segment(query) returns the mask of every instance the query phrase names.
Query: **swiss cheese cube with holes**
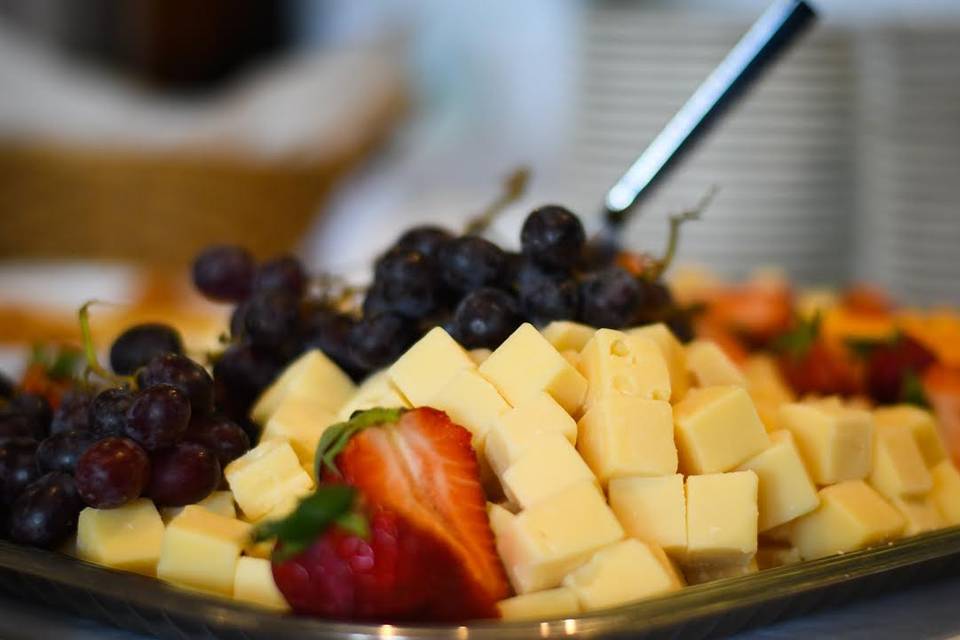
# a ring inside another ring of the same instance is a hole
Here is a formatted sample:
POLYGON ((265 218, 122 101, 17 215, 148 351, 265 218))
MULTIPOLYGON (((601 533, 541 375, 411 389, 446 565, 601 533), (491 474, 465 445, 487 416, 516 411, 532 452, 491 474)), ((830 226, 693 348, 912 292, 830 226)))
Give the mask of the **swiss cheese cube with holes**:
POLYGON ((575 449, 562 434, 554 432, 541 435, 538 442, 523 453, 500 476, 501 485, 508 499, 522 508, 528 508, 557 492, 573 484, 583 481, 596 482, 596 478, 575 449))
POLYGON ((925 496, 933 488, 933 480, 919 447, 911 431, 898 425, 886 424, 877 424, 874 431, 873 463, 868 480, 872 486, 889 499, 900 498, 916 498, 925 496))
POLYGON ((589 383, 584 408, 588 411, 604 397, 613 393, 645 399, 669 400, 671 396, 671 382, 667 364, 658 346, 652 339, 642 336, 631 336, 623 332, 609 329, 599 329, 582 350, 579 369, 589 383))
POLYGON ((290 398, 300 398, 310 400, 323 406, 327 411, 335 413, 356 392, 356 387, 348 376, 321 351, 316 349, 307 352, 286 368, 277 379, 260 397, 251 412, 252 418, 259 424, 264 425, 283 400, 290 398))
POLYGON ((586 393, 587 381, 530 323, 524 323, 499 346, 479 367, 479 372, 492 383, 511 406, 516 406, 545 390, 571 415, 580 411, 586 393))
POLYGON ((224 475, 236 502, 248 520, 257 521, 279 505, 289 502, 293 498, 303 496, 313 488, 313 480, 303 469, 291 445, 283 440, 265 440, 239 458, 228 464, 224 471, 224 475))
POLYGON ((809 475, 789 431, 782 430, 770 434, 771 446, 740 465, 739 470, 752 470, 757 474, 759 481, 758 506, 759 510, 758 530, 762 533, 811 511, 819 505, 816 487, 809 475))
POLYGON ((570 617, 580 612, 579 602, 576 593, 567 587, 559 587, 551 589, 519 595, 500 601, 497 606, 503 621, 546 620, 570 617))
POLYGON ((758 496, 758 478, 754 471, 747 471, 689 476, 686 483, 687 541, 687 552, 683 563, 692 566, 747 565, 754 556, 757 550, 758 496))
POLYGON ((928 495, 920 498, 893 498, 890 503, 902 514, 906 522, 904 536, 910 536, 946 527, 947 523, 933 501, 928 495))
POLYGON ((900 536, 906 525, 905 518, 888 502, 865 482, 861 480, 849 480, 823 488, 819 491, 820 503, 817 509, 793 522, 790 529, 791 542, 799 551, 802 558, 806 560, 864 548, 900 536))
POLYGON ((671 404, 662 400, 652 400, 611 392, 600 399, 584 414, 578 424, 577 447, 586 462, 605 488, 612 478, 637 475, 657 476, 674 474, 677 470, 678 460, 673 431, 673 414, 671 404))
POLYGON ((821 486, 845 481, 866 478, 872 468, 874 424, 870 412, 846 407, 839 403, 826 401, 812 402, 782 404, 779 413, 779 423, 792 434, 814 482, 821 486))
POLYGON ((144 497, 112 509, 95 509, 87 507, 79 514, 76 549, 77 556, 84 560, 115 569, 129 571, 151 576, 155 575, 164 536, 164 524, 153 502, 144 497))
POLYGON ((196 505, 188 505, 166 528, 156 575, 161 579, 184 587, 226 596, 232 596, 238 561, 241 553, 250 538, 251 525, 236 519, 226 518, 196 505))
POLYGON ((571 351, 579 352, 592 337, 596 329, 587 325, 565 320, 561 321, 554 321, 548 324, 543 331, 543 335, 558 352, 571 351))
POLYGON ((669 328, 664 323, 657 323, 628 330, 626 333, 631 336, 636 336, 649 338, 657 344, 666 363, 670 378, 671 392, 670 401, 676 402, 682 399, 690 385, 686 354, 684 347, 669 328))
POLYGON ((769 446, 770 440, 749 396, 743 388, 735 385, 691 389, 682 401, 674 405, 674 420, 681 471, 688 474, 703 474, 729 471, 769 446))
POLYGON ((357 390, 338 411, 336 417, 336 422, 348 421, 354 412, 380 407, 387 408, 410 408, 410 404, 389 379, 387 370, 382 370, 376 373, 372 374, 361 383, 357 390))
POLYGON ((327 409, 324 404, 300 397, 288 397, 283 400, 267 421, 261 435, 261 441, 277 439, 288 441, 302 465, 313 465, 317 445, 324 431, 337 421, 335 413, 327 409))
MULTIPOLYGON (((198 506, 203 507, 219 515, 230 518, 236 518, 236 509, 232 493, 228 490, 224 491, 215 491, 205 498, 195 504, 198 506)), ((167 523, 182 512, 183 507, 166 507, 159 510, 164 523, 167 523)))
POLYGON ((278 611, 288 611, 290 607, 275 584, 270 560, 266 559, 242 556, 238 560, 235 572, 233 590, 234 599, 268 609, 278 611))
POLYGON ((685 584, 663 551, 657 545, 628 538, 597 551, 589 561, 568 575, 563 584, 576 593, 582 610, 591 611, 615 606, 666 593, 680 589, 685 584))
POLYGON ((933 487, 929 496, 948 525, 952 526, 960 524, 960 473, 949 459, 945 459, 935 465, 931 470, 933 481, 933 487))
POLYGON ((559 433, 572 444, 576 444, 577 434, 577 424, 570 416, 548 393, 541 391, 499 415, 493 427, 487 434, 485 450, 486 458, 496 474, 500 475, 526 450, 540 441, 542 435, 549 433, 559 433))
POLYGON ((687 549, 687 526, 684 479, 680 474, 652 477, 622 477, 611 480, 608 488, 609 504, 628 536, 658 545, 673 557, 681 557, 687 549))
POLYGON ((880 407, 872 411, 877 428, 898 427, 909 430, 916 441, 927 467, 933 467, 948 457, 939 433, 935 419, 930 412, 912 405, 898 405, 886 407, 880 407))
POLYGON ((441 327, 435 327, 426 334, 403 354, 388 370, 388 377, 393 384, 414 407, 426 406, 432 397, 437 393, 461 370, 476 368, 476 364, 465 349, 461 346, 441 327))
POLYGON ((686 348, 686 357, 689 372, 694 382, 700 387, 723 385, 731 385, 746 386, 746 378, 740 369, 715 342, 704 340, 698 340, 689 344, 686 348))
POLYGON ((510 409, 510 405, 506 402, 496 388, 473 369, 464 369, 459 371, 426 403, 430 406, 446 412, 452 421, 468 429, 473 436, 474 447, 479 454, 483 455, 483 446, 487 433, 501 415, 510 409))

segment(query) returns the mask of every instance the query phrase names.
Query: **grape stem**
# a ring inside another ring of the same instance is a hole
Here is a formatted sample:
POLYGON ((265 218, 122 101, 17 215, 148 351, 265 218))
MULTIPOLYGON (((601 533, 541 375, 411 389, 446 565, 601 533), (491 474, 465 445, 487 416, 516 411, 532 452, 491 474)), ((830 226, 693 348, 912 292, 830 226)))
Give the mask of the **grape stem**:
POLYGON ((521 198, 527 189, 531 174, 529 167, 519 167, 509 174, 503 184, 503 192, 486 209, 476 216, 469 220, 464 230, 465 235, 479 235, 485 232, 504 209, 509 205, 521 198))
POLYGON ((78 313, 86 363, 85 380, 92 373, 105 380, 116 384, 135 387, 135 380, 133 376, 120 376, 105 369, 99 362, 93 340, 90 326, 89 309, 93 304, 104 304, 100 301, 90 300, 82 305, 78 313))
POLYGON ((670 215, 667 247, 662 257, 654 262, 653 266, 649 269, 645 275, 650 281, 656 281, 664 274, 674 260, 679 243, 681 227, 688 221, 699 220, 704 212, 712 202, 718 190, 718 186, 712 185, 696 205, 689 209, 670 215))

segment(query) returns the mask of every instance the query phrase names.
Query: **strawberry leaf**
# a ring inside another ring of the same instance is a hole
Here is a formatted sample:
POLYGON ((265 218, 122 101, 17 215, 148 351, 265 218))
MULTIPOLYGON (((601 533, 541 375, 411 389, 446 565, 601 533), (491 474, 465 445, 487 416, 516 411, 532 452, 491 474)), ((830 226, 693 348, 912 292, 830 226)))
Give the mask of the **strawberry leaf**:
POLYGON ((395 409, 376 408, 357 412, 347 421, 335 424, 327 428, 323 433, 317 447, 315 475, 318 479, 322 477, 325 469, 337 477, 342 476, 335 463, 336 458, 343 450, 355 434, 369 427, 381 424, 397 422, 405 411, 404 409, 395 409))
POLYGON ((797 360, 802 359, 810 350, 819 337, 821 326, 821 316, 818 311, 811 319, 798 318, 795 327, 790 331, 778 337, 773 344, 773 349, 778 352, 797 360))
POLYGON ((901 384, 901 397, 904 402, 924 408, 929 408, 930 404, 925 392, 923 383, 919 375, 913 369, 909 369, 904 372, 901 384))
POLYGON ((282 561, 305 550, 332 525, 346 522, 345 528, 352 533, 364 530, 367 523, 359 524, 357 520, 363 520, 363 516, 353 511, 357 493, 354 488, 346 485, 319 485, 314 493, 302 499, 295 510, 288 516, 280 520, 269 521, 257 527, 253 533, 253 541, 260 542, 275 538, 282 544, 274 554, 275 561, 282 561))

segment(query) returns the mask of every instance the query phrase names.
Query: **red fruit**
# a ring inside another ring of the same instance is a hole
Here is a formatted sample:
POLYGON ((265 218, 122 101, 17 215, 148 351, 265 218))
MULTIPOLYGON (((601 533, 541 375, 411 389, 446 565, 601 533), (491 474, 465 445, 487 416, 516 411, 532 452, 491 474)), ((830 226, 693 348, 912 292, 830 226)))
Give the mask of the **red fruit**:
POLYGON ((852 396, 861 392, 862 384, 859 371, 843 352, 836 348, 832 347, 821 339, 816 339, 804 352, 793 354, 784 354, 779 357, 780 370, 798 396, 807 394, 852 396))
POLYGON ((948 367, 942 364, 935 364, 928 368, 922 379, 924 392, 930 404, 938 419, 938 425, 940 433, 955 464, 960 464, 960 369, 948 367))
POLYGON ((866 384, 869 395, 877 402, 883 404, 893 404, 904 400, 904 380, 911 374, 918 377, 931 365, 937 361, 935 355, 920 343, 904 334, 888 344, 882 344, 872 349, 867 361, 866 384))

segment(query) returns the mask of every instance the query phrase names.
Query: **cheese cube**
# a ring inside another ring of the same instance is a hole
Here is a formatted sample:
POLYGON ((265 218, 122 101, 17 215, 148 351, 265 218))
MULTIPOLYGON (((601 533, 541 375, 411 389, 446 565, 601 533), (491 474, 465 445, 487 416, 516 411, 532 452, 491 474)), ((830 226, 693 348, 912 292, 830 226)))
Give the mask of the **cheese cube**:
POLYGON ((681 471, 690 474, 701 474, 722 472, 730 470, 769 446, 770 442, 768 435, 755 410, 749 396, 741 386, 717 386, 691 390, 674 408, 674 418, 681 471))
POLYGON ((477 366, 487 359, 492 352, 490 349, 482 348, 476 348, 478 349, 473 349, 468 352, 471 358, 477 366))
POLYGON ((552 589, 515 596, 501 601, 497 604, 501 617, 505 621, 536 620, 543 621, 560 618, 570 617, 580 611, 578 599, 574 591, 566 587, 552 589))
POLYGON ((387 370, 381 370, 365 379, 355 393, 340 409, 336 415, 336 422, 348 421, 355 412, 379 407, 388 408, 410 408, 410 404, 404 396, 398 391, 389 378, 387 370))
POLYGON ((589 411, 600 399, 614 392, 643 399, 669 400, 671 396, 671 382, 666 362, 657 344, 651 338, 640 336, 630 336, 623 332, 607 329, 599 329, 581 351, 580 371, 589 383, 584 408, 589 411))
POLYGON ((493 470, 500 476, 529 446, 540 441, 540 436, 547 433, 560 433, 572 444, 576 444, 577 432, 577 424, 563 408, 547 392, 539 392, 525 400, 517 406, 499 415, 494 426, 487 435, 485 454, 493 470))
POLYGON ((302 468, 294 451, 288 442, 280 440, 268 440, 261 443, 239 458, 230 463, 223 472, 235 499, 247 519, 258 520, 278 505, 295 497, 303 496, 313 488, 313 480, 302 468))
POLYGON ((759 571, 759 565, 755 557, 745 563, 693 566, 685 566, 683 573, 685 578, 690 585, 695 585, 722 579, 739 577, 756 573, 759 571))
POLYGON ((906 521, 904 535, 909 536, 946 527, 947 523, 930 497, 922 497, 920 498, 895 498, 891 501, 893 505, 903 516, 906 521))
POLYGON ((681 589, 684 583, 663 551, 658 546, 628 538, 597 551, 588 562, 564 578, 564 585, 576 593, 581 607, 586 612, 615 606, 681 589))
POLYGON ((778 423, 780 405, 796 401, 796 397, 792 390, 784 379, 775 361, 768 354, 751 355, 744 364, 743 370, 746 380, 747 389, 762 421, 769 432, 781 429, 778 423))
POLYGON ((164 524, 152 501, 141 497, 118 508, 108 509, 85 508, 79 515, 76 548, 77 556, 84 560, 115 569, 135 572, 150 576, 155 575, 164 535, 164 524))
POLYGON ((277 379, 260 397, 250 413, 254 421, 261 425, 265 423, 285 398, 296 398, 308 400, 318 404, 330 412, 335 412, 356 392, 356 387, 348 376, 320 350, 314 349, 304 354, 285 369, 277 379))
POLYGON ((232 596, 238 559, 244 546, 249 542, 252 527, 248 523, 218 515, 195 505, 188 505, 168 526, 163 538, 162 550, 157 568, 157 575, 160 579, 189 588, 227 596, 232 596))
POLYGON ((686 487, 687 510, 687 551, 685 563, 693 566, 700 565, 746 565, 757 551, 758 493, 758 476, 752 471, 735 472, 687 477, 686 487))
POLYGON ((580 362, 580 353, 577 351, 569 350, 565 350, 561 352, 561 356, 574 368, 579 370, 580 362))
POLYGON ((949 459, 945 459, 934 466, 931 470, 933 481, 933 487, 930 493, 930 497, 948 525, 952 526, 960 524, 960 473, 949 459))
MULTIPOLYGON (((219 515, 230 518, 236 518, 236 512, 235 505, 232 493, 228 490, 224 491, 215 491, 205 498, 195 504, 219 515)), ((184 507, 165 507, 160 509, 161 518, 165 524, 181 513, 184 507)))
POLYGON ((609 484, 609 504, 628 536, 660 546, 673 557, 680 557, 687 549, 686 508, 683 475, 677 474, 657 477, 622 477, 611 480, 609 484))
POLYGON ((869 478, 869 483, 882 494, 888 498, 913 498, 925 496, 932 489, 933 481, 925 463, 923 456, 911 431, 898 425, 884 424, 875 426, 874 439, 873 465, 869 478))
POLYGON ((701 387, 721 385, 731 385, 746 386, 746 378, 739 368, 720 348, 715 342, 704 340, 699 340, 693 342, 686 347, 686 353, 688 369, 695 383, 701 387))
POLYGON ((658 346, 667 365, 670 379, 671 391, 670 401, 675 402, 681 400, 686 393, 690 385, 689 375, 686 352, 684 347, 669 328, 662 322, 628 330, 626 335, 633 336, 646 337, 654 341, 658 346))
POLYGON ((571 485, 584 480, 596 483, 596 478, 572 445, 561 434, 553 432, 541 435, 538 443, 526 450, 500 477, 503 489, 507 497, 522 508, 529 508, 549 496, 571 485))
POLYGON ((804 465, 790 432, 782 430, 770 434, 771 446, 739 466, 738 470, 752 470, 757 474, 759 481, 758 506, 759 510, 758 531, 763 532, 778 526, 815 509, 819 503, 816 489, 804 465))
POLYGON ((820 505, 816 510, 796 520, 791 526, 791 542, 799 551, 803 559, 807 560, 844 552, 849 552, 898 537, 906 526, 905 518, 878 493, 862 480, 850 480, 820 489, 820 505))
POLYGON ((261 436, 261 441, 279 439, 290 443, 301 465, 313 465, 317 446, 324 431, 337 422, 335 414, 324 407, 323 404, 301 398, 284 399, 267 421, 261 436))
POLYGON ((898 406, 881 407, 874 410, 873 414, 875 422, 878 427, 889 425, 902 427, 907 429, 913 434, 927 467, 935 466, 947 457, 946 451, 940 436, 934 416, 929 412, 912 405, 896 405, 898 406))
POLYGON ((435 327, 405 352, 388 370, 389 379, 393 384, 414 407, 425 406, 428 402, 455 374, 464 369, 474 369, 476 365, 468 353, 445 331, 440 327, 435 327))
POLYGON ((587 560, 593 552, 624 537, 623 530, 593 482, 583 480, 549 497, 515 516, 501 508, 491 509, 491 525, 496 537, 497 548, 514 589, 519 594, 557 587, 568 573, 587 560))
POLYGON ((873 436, 873 420, 868 412, 844 407, 830 402, 785 403, 780 409, 779 420, 781 425, 792 433, 812 479, 819 485, 826 485, 844 481, 866 478, 872 466, 873 436))
POLYGON ((586 344, 592 337, 596 330, 592 327, 571 321, 552 321, 542 332, 546 340, 558 351, 581 351, 586 344))
POLYGON ((635 475, 657 476, 677 473, 678 457, 673 435, 673 414, 671 405, 665 401, 644 399, 613 392, 598 400, 584 415, 578 423, 578 449, 589 467, 597 476, 604 487, 611 478, 635 475))
POLYGON ((801 561, 799 551, 794 547, 787 545, 769 545, 761 544, 758 548, 756 559, 759 571, 797 563, 801 561))
POLYGON ((474 449, 482 455, 484 442, 487 432, 496 422, 499 416, 511 408, 493 386, 474 370, 466 369, 458 372, 428 401, 427 405, 446 412, 452 421, 468 429, 473 436, 474 449))
POLYGON ((234 599, 252 604, 268 609, 278 611, 289 611, 290 607, 277 587, 273 578, 272 567, 270 560, 250 557, 240 557, 237 563, 233 588, 233 595, 234 599))
POLYGON ((516 406, 542 391, 547 392, 571 415, 579 411, 586 392, 587 382, 531 324, 524 322, 479 368, 479 372, 492 383, 512 406, 516 406))

